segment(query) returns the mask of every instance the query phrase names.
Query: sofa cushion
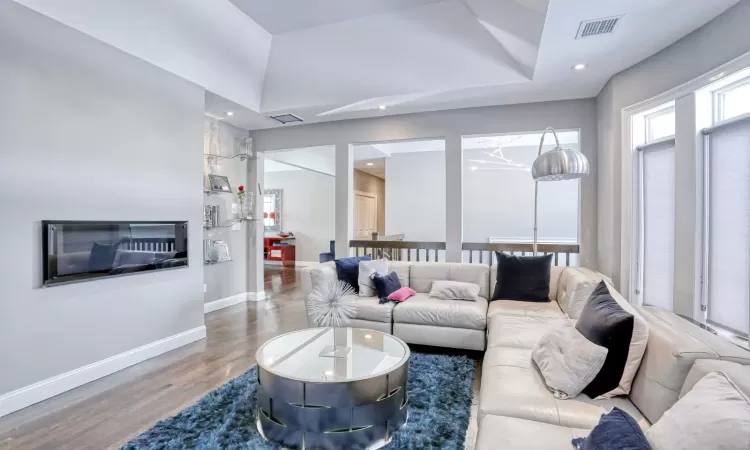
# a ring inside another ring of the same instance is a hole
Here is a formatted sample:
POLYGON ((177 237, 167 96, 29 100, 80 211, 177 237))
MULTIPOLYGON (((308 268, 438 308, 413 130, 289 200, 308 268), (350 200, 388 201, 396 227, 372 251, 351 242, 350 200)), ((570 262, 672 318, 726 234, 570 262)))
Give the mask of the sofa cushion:
POLYGON ((508 347, 521 348, 531 350, 547 332, 562 325, 565 321, 570 320, 565 317, 558 318, 546 317, 502 315, 497 314, 488 320, 488 347, 508 347))
POLYGON ((576 438, 588 435, 588 430, 543 423, 511 417, 491 415, 486 415, 479 422, 479 431, 474 449, 479 450, 495 450, 499 449, 518 450, 572 450, 571 440, 576 438))
POLYGON ((356 295, 354 295, 357 306, 357 312, 353 318, 377 322, 391 323, 395 304, 393 302, 379 303, 379 298, 375 296, 369 297, 363 297, 356 295))
POLYGON ((591 429, 598 423, 600 416, 616 406, 633 416, 642 428, 648 427, 649 423, 632 403, 625 397, 597 400, 593 400, 584 394, 570 399, 562 400, 554 398, 547 388, 539 373, 531 364, 531 350, 525 350, 526 356, 522 356, 520 349, 488 348, 484 358, 479 399, 479 419, 489 414, 499 415, 583 429, 591 429))
POLYGON ((694 362, 703 359, 722 359, 750 366, 750 353, 724 339, 694 325, 673 313, 659 308, 651 307, 639 308, 640 314, 648 324, 649 329, 648 344, 642 361, 634 379, 629 397, 651 422, 655 422, 678 400, 680 391, 694 362))
POLYGON ((446 300, 430 298, 427 294, 419 292, 406 301, 397 305, 394 309, 393 316, 393 322, 411 324, 442 326, 480 330, 486 329, 487 298, 478 297, 476 301, 454 300, 446 300))
POLYGON ((446 263, 413 263, 410 268, 410 287, 414 289, 419 293, 429 293, 432 287, 433 281, 443 280, 464 282, 476 284, 480 286, 479 297, 489 298, 489 269, 486 265, 476 264, 446 263))
POLYGON ((574 319, 578 319, 582 310, 591 294, 598 283, 604 279, 603 275, 585 268, 579 267, 571 267, 563 271, 560 277, 556 299, 562 311, 570 317, 574 319))
POLYGON ((549 301, 550 272, 553 255, 533 256, 519 256, 507 255, 501 252, 495 252, 498 266, 495 288, 492 294, 491 300, 505 299, 527 301, 549 301))
POLYGON ((529 302, 510 300, 495 300, 490 302, 488 313, 488 318, 498 314, 505 315, 512 315, 559 318, 565 316, 556 301, 544 302, 529 302))
MULTIPOLYGON (((562 273, 569 268, 564 266, 552 266, 550 270, 550 285, 549 298, 552 300, 557 300, 559 282, 562 273)), ((490 267, 489 282, 489 292, 494 293, 497 275, 497 265, 493 265, 490 267)))

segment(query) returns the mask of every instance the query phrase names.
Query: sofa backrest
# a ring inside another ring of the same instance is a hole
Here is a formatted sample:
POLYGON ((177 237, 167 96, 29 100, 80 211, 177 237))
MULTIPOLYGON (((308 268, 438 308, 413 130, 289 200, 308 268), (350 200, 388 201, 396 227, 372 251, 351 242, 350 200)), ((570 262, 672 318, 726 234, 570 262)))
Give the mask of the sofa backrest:
POLYGON ((489 266, 478 264, 444 263, 426 263, 411 263, 410 268, 410 287, 420 293, 429 293, 431 289, 433 281, 446 280, 473 283, 479 285, 480 289, 479 295, 488 299, 490 295, 489 284, 489 266))
POLYGON ((590 283, 589 287, 598 283, 605 277, 597 272, 581 267, 568 267, 561 273, 557 288, 557 296, 552 298, 557 301, 559 306, 563 312, 573 319, 578 319, 581 311, 587 299, 587 296, 575 295, 577 290, 582 283, 590 283))
POLYGON ((750 353, 714 334, 693 324, 671 312, 658 308, 648 306, 637 309, 649 326, 649 336, 646 351, 632 385, 629 397, 648 420, 654 423, 676 402, 688 374, 695 361, 704 359, 725 360, 750 366, 750 353))
MULTIPOLYGON (((558 287, 561 275, 567 267, 561 266, 552 266, 550 273, 550 285, 549 298, 552 300, 556 300, 558 293, 558 287)), ((489 298, 491 298, 495 288, 497 276, 497 265, 495 264, 490 268, 489 279, 489 298)))

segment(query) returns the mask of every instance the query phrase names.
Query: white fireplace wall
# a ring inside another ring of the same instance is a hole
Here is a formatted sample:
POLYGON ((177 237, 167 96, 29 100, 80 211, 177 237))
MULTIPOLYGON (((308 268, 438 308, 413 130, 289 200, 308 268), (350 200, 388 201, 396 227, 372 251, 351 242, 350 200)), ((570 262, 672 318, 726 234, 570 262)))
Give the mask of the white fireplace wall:
POLYGON ((153 356, 169 345, 183 344, 205 335, 203 305, 202 222, 202 143, 204 112, 204 89, 9 0, 0 0, 0 42, 13 44, 0 47, 0 258, 0 415, 29 402, 48 396, 131 364, 134 356, 153 356), (186 220, 189 224, 189 267, 41 289, 41 220, 186 220), (21 389, 48 379, 48 383, 21 389), (138 348, 140 354, 125 353, 138 348))

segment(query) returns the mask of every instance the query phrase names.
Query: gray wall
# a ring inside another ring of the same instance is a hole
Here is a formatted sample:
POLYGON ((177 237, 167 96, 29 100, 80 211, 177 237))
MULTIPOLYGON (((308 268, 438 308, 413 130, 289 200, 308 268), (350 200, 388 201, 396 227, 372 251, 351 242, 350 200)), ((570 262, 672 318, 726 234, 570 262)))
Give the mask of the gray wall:
POLYGON ((446 164, 444 151, 431 151, 429 152, 401 153, 391 155, 385 159, 386 189, 386 235, 403 234, 406 241, 437 241, 444 242, 446 238, 446 196, 446 164))
MULTIPOLYGON (((216 228, 204 231, 204 239, 223 240, 228 246, 232 262, 204 266, 204 282, 207 288, 203 298, 206 303, 235 295, 242 294, 247 291, 247 244, 249 223, 236 224, 241 228, 237 230, 230 228, 216 228)), ((216 194, 204 196, 204 205, 219 205, 223 222, 233 220, 232 204, 238 204, 237 189, 239 185, 244 185, 248 192, 257 192, 257 188, 253 189, 248 185, 248 161, 242 161, 238 158, 232 159, 219 159, 214 174, 227 176, 233 190, 233 194, 216 194)), ((238 128, 220 121, 218 125, 219 135, 219 141, 222 155, 230 156, 235 154, 235 138, 247 138, 249 134, 247 130, 238 128)), ((204 135, 204 152, 208 153, 208 126, 210 119, 206 119, 206 135, 204 135)), ((207 164, 206 158, 203 164, 207 164)))
POLYGON ((362 171, 355 169, 353 176, 354 190, 373 194, 377 195, 377 231, 380 235, 385 234, 386 202, 385 193, 385 183, 383 179, 362 171))
POLYGON ((264 189, 282 189, 282 225, 283 231, 292 231, 296 237, 296 260, 304 262, 318 262, 320 253, 329 251, 329 242, 335 238, 334 222, 335 216, 334 196, 335 182, 335 177, 307 170, 293 170, 291 171, 268 172, 264 173, 264 189))
MULTIPOLYGON (((581 181, 581 223, 580 236, 582 265, 596 268, 597 229, 597 199, 596 104, 594 99, 551 102, 450 110, 331 122, 257 131, 251 132, 257 148, 262 151, 296 148, 320 145, 363 143, 393 140, 435 138, 447 138, 446 149, 446 159, 456 163, 445 167, 449 175, 446 181, 446 194, 454 193, 462 178, 461 170, 454 171, 460 160, 460 135, 510 133, 543 130, 547 125, 560 129, 581 129, 581 150, 589 159, 592 169, 591 175, 581 181)), ((450 242, 456 230, 448 226, 445 231, 450 242)), ((452 202, 446 201, 448 211, 452 202)))
POLYGON ((750 51, 750 0, 741 0, 739 3, 704 26, 644 61, 612 77, 597 97, 598 131, 598 189, 599 193, 598 206, 599 237, 598 258, 600 271, 612 277, 619 286, 621 271, 621 233, 628 230, 621 230, 621 179, 622 145, 621 113, 622 109, 670 90, 750 51))
POLYGON ((203 89, 9 0, 0 0, 0 121, 0 243, 4 258, 0 272, 0 394, 4 393, 203 325, 203 270, 201 253, 202 217, 201 164, 204 97, 203 89), (186 268, 41 289, 41 219, 64 220, 189 220, 190 267, 186 268))

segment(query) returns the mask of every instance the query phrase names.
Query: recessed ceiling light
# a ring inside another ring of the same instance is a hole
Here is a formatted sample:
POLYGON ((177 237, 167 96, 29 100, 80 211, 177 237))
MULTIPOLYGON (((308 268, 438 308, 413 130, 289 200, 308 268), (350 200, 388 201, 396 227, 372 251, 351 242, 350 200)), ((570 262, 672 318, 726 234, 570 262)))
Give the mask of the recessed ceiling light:
POLYGON ((725 72, 722 72, 718 74, 709 78, 710 81, 715 81, 721 78, 725 75, 725 72))
POLYGON ((586 65, 582 63, 580 63, 573 66, 572 69, 577 71, 584 70, 586 67, 586 65))
POLYGON ((478 170, 478 167, 476 166, 471 166, 470 165, 469 170, 474 171, 478 170))
POLYGON ((386 106, 384 105, 380 105, 379 108, 381 110, 385 110, 386 108, 386 106))
POLYGON ((366 339, 371 339, 372 336, 369 334, 365 334, 364 337, 366 339))
POLYGON ((374 163, 370 162, 367 162, 366 165, 369 166, 374 166, 374 163))
POLYGON ((231 111, 228 111, 224 114, 228 116, 232 116, 235 114, 231 111))

